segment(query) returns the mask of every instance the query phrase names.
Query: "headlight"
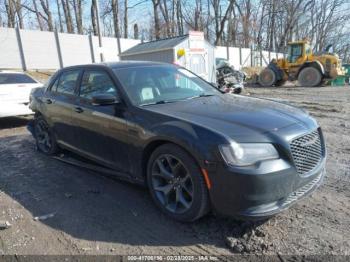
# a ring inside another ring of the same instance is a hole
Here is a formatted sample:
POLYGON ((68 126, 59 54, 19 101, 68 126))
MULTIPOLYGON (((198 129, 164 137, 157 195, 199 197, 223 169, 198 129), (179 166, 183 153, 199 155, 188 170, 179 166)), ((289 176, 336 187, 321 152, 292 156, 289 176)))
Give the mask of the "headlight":
POLYGON ((248 166, 256 163, 259 161, 273 159, 278 159, 279 157, 278 153, 273 145, 268 143, 237 143, 232 141, 230 145, 221 145, 219 148, 223 158, 228 165, 239 166, 248 166))

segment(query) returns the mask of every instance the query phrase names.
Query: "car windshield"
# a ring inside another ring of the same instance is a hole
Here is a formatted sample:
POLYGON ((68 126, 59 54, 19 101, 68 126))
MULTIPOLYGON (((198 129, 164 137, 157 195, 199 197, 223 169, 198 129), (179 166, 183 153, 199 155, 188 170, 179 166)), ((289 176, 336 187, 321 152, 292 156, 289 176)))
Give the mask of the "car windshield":
POLYGON ((28 84, 37 83, 35 80, 28 76, 24 74, 10 73, 0 73, 0 85, 3 84, 28 84))
POLYGON ((194 98, 219 94, 220 92, 208 83, 184 68, 168 65, 161 65, 159 66, 147 66, 130 68, 114 69, 116 75, 123 86, 128 96, 134 105, 142 106, 147 105, 174 102, 194 98))

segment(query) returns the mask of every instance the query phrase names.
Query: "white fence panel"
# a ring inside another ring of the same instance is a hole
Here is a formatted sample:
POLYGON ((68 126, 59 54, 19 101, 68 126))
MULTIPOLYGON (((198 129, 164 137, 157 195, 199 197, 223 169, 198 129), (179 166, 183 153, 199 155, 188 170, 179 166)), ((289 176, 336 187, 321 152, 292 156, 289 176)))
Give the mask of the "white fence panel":
MULTIPOLYGON (((24 59, 27 69, 58 69, 60 65, 59 51, 55 33, 29 30, 19 30, 20 33, 24 56, 24 59)), ((79 35, 62 33, 58 33, 58 38, 63 66, 68 66, 82 64, 88 64, 94 62, 100 62, 100 50, 97 36, 92 36, 92 47, 89 35, 79 35)), ((215 57, 228 59, 231 65, 238 69, 252 65, 252 59, 254 65, 259 65, 262 61, 262 66, 266 66, 269 61, 269 51, 262 51, 263 59, 260 55, 260 51, 254 51, 252 57, 250 48, 245 48, 217 46, 215 50, 215 57)), ((19 69, 23 67, 16 29, 0 27, 0 68, 19 69)), ((116 38, 108 37, 103 37, 103 53, 106 62, 119 61, 118 50, 118 42, 116 38)), ((140 43, 140 40, 120 38, 120 43, 122 52, 140 43)), ((270 60, 283 57, 283 53, 278 54, 270 52, 270 60)))
POLYGON ((87 35, 62 34, 60 32, 59 38, 62 54, 63 66, 69 66, 83 64, 87 64, 92 63, 92 60, 89 40, 87 35))
POLYGON ((228 59, 227 54, 227 47, 221 46, 217 46, 215 50, 215 57, 217 58, 221 58, 228 59))
POLYGON ((242 58, 242 67, 247 67, 251 66, 251 50, 248 48, 241 48, 242 58))
POLYGON ((262 65, 263 67, 267 66, 270 61, 270 58, 272 61, 271 54, 270 52, 270 56, 268 51, 262 51, 262 65))
MULTIPOLYGON (((106 62, 117 61, 119 61, 118 52, 118 46, 117 39, 115 38, 103 37, 102 39, 103 47, 102 51, 103 49, 104 58, 106 62)), ((101 61, 100 56, 100 50, 99 46, 98 37, 94 36, 93 39, 94 54, 95 58, 95 62, 99 63, 101 61)))
POLYGON ((15 29, 11 28, 6 28, 0 27, 0 68, 22 68, 22 66, 19 49, 15 29))
POLYGON ((230 47, 229 50, 229 58, 230 64, 234 66, 235 69, 239 70, 241 68, 240 61, 240 53, 239 48, 234 47, 230 47))
POLYGON ((54 33, 50 32, 35 31, 29 30, 22 30, 20 31, 23 48, 25 60, 27 68, 32 69, 38 69, 59 68, 59 61, 57 47, 54 33))

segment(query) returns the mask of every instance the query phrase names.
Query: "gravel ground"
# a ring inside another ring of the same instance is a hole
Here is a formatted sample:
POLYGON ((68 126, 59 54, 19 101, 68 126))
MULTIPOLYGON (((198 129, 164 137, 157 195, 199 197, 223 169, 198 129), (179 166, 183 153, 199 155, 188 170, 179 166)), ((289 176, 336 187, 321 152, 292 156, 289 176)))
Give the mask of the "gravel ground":
POLYGON ((318 120, 324 131, 328 148, 327 174, 322 186, 311 196, 299 202, 286 211, 266 221, 259 223, 238 222, 230 218, 217 217, 210 215, 192 224, 183 224, 172 221, 159 212, 152 202, 147 190, 141 187, 110 179, 93 172, 78 168, 40 154, 35 149, 34 140, 25 128, 28 118, 9 118, 0 120, 0 221, 7 221, 12 225, 8 228, 0 231, 0 254, 133 254, 146 254, 197 255, 201 254, 230 255, 235 253, 256 254, 299 255, 350 255, 350 139, 348 130, 350 126, 350 87, 297 88, 251 88, 246 90, 247 95, 280 99, 305 108, 318 120))

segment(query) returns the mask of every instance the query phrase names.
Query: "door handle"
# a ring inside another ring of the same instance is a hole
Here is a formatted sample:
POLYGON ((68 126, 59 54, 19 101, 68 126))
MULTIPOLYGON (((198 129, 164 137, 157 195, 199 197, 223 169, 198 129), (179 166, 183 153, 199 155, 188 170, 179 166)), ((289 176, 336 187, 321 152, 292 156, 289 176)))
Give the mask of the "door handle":
POLYGON ((54 102, 50 99, 46 99, 45 102, 47 104, 52 104, 54 102))
POLYGON ((84 110, 80 107, 76 107, 75 106, 74 111, 78 113, 82 113, 84 110))

